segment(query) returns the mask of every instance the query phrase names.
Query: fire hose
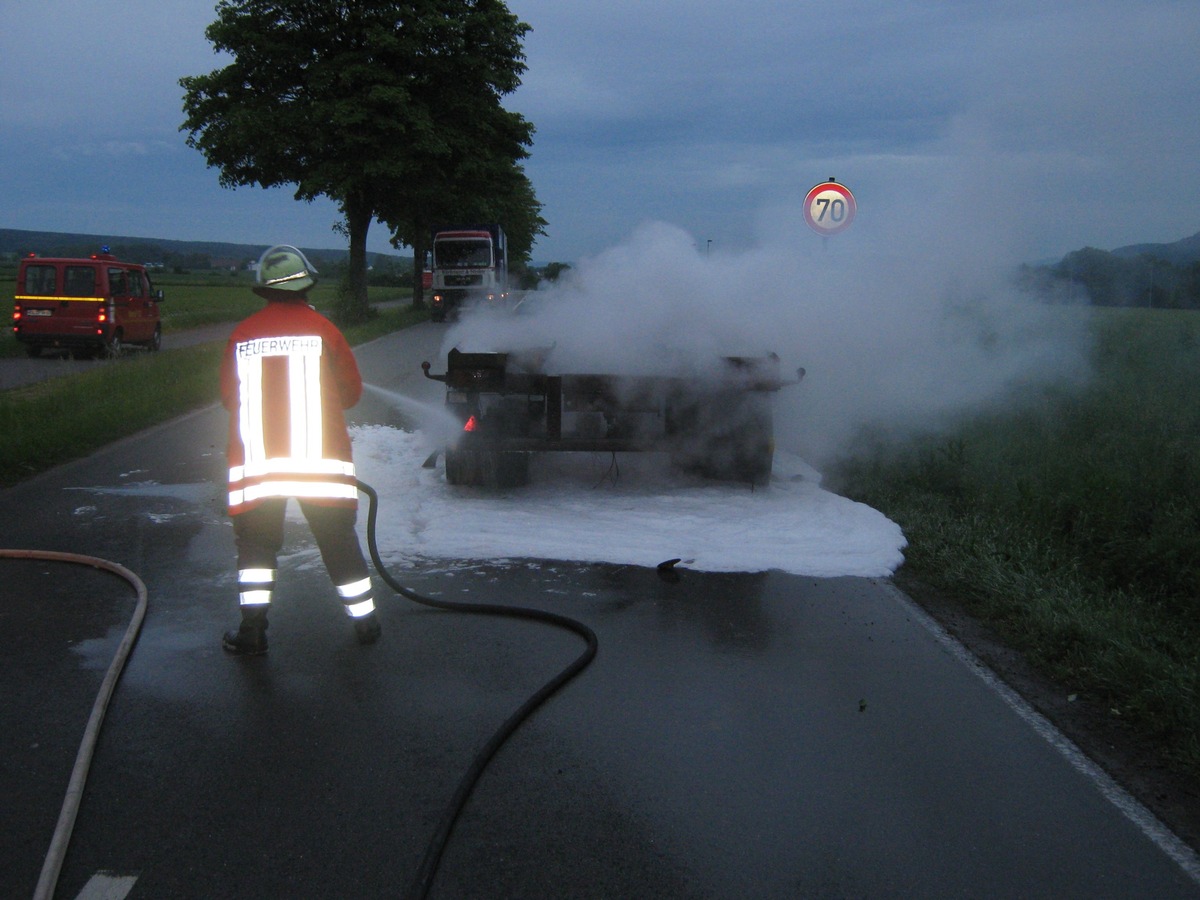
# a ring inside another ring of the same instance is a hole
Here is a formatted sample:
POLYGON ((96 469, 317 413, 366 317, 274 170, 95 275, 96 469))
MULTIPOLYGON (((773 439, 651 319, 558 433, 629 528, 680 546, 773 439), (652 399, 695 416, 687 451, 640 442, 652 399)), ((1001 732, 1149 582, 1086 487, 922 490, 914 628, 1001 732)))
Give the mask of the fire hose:
POLYGON ((53 896, 77 815, 101 726, 117 682, 136 641, 144 619, 148 601, 146 586, 137 575, 119 564, 91 556, 52 551, 0 549, 0 558, 41 560, 86 565, 113 573, 126 580, 136 590, 137 602, 133 616, 120 643, 95 699, 74 766, 52 840, 34 894, 34 900, 50 900, 53 896))
POLYGON ((462 777, 428 845, 407 897, 417 900, 426 896, 455 823, 486 766, 502 745, 533 712, 562 687, 584 670, 596 655, 598 644, 596 635, 590 627, 570 617, 539 609, 498 604, 444 601, 424 596, 402 585, 391 576, 379 553, 376 538, 378 494, 368 485, 358 480, 358 489, 368 497, 367 539, 369 553, 379 575, 392 590, 413 602, 437 609, 463 613, 490 615, 538 621, 573 632, 585 641, 586 647, 579 656, 535 692, 505 720, 481 748, 462 777))
MULTIPOLYGON (((588 666, 597 653, 598 641, 593 629, 575 619, 545 610, 497 604, 445 601, 424 596, 402 585, 390 574, 379 552, 376 537, 378 494, 372 487, 360 481, 356 485, 369 499, 367 526, 368 551, 379 575, 394 592, 416 603, 436 609, 462 613, 492 615, 538 621, 573 632, 584 640, 586 647, 578 657, 538 689, 502 723, 483 746, 461 778, 428 845, 407 896, 419 900, 427 895, 453 828, 482 773, 501 746, 536 709, 588 666)), ((0 558, 30 559, 86 565, 118 575, 134 587, 138 603, 95 699, 74 766, 52 840, 34 894, 34 900, 52 900, 74 826, 101 727, 114 690, 142 627, 148 603, 147 587, 135 573, 118 564, 97 557, 54 551, 0 549, 0 558)))

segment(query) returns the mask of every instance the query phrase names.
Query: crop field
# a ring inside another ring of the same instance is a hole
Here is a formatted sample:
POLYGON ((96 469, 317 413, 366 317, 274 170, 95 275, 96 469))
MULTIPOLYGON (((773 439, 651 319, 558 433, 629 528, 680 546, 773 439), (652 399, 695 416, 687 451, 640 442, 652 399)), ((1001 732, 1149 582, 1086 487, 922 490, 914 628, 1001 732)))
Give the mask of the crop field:
POLYGON ((842 465, 832 481, 841 492, 875 506, 901 525, 910 541, 905 572, 957 598, 1073 697, 1086 696, 1108 710, 1112 719, 1161 745, 1175 766, 1200 777, 1200 443, 1200 394, 1194 387, 1200 366, 1200 313, 1189 311, 1095 309, 1092 376, 1082 387, 1049 389, 1001 412, 976 414, 951 430, 899 445, 877 445, 842 465))

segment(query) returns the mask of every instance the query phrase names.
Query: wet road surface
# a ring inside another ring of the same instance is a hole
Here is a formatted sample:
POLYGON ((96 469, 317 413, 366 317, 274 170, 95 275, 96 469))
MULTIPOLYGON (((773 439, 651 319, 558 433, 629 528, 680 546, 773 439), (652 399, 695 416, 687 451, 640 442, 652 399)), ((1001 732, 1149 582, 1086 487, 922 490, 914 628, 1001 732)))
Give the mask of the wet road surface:
MULTIPOLYGON (((502 564, 465 560, 394 573, 417 591, 448 599, 533 605, 574 616, 597 631, 598 659, 515 735, 489 767, 450 839, 430 897, 1198 897, 1194 856, 1057 745, 886 581, 685 572, 677 584, 635 567, 530 561, 502 564)), ((150 589, 150 613, 108 713, 59 885, 59 897, 77 897, 100 871, 130 879, 133 897, 402 897, 460 775, 495 727, 532 691, 580 651, 578 638, 541 625, 432 611, 379 591, 384 636, 376 646, 358 647, 302 525, 290 528, 267 657, 241 661, 222 653, 218 635, 236 620, 232 533, 220 503, 225 414, 207 409, 0 493, 0 546, 74 551, 112 559, 136 571, 150 589)), ((0 893, 29 897, 42 864, 90 704, 135 603, 127 585, 103 572, 31 561, 1 561, 4 582, 3 759, 4 820, 0 893)), ((391 389, 428 390, 404 372, 440 340, 435 325, 361 349, 363 368, 390 367, 371 380, 391 389)))

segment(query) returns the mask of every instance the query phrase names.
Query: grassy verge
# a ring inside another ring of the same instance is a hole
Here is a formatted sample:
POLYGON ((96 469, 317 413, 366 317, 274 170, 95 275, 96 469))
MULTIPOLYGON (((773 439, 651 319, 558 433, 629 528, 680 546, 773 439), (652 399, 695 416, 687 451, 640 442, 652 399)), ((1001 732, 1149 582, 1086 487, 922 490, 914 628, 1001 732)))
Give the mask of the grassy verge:
POLYGON ((925 437, 904 446, 875 446, 843 464, 832 478, 836 488, 883 511, 901 525, 909 539, 906 572, 955 596, 1064 690, 1100 701, 1112 717, 1158 743, 1179 768, 1200 777, 1200 451, 1200 395, 1193 387, 1200 364, 1200 316, 1192 312, 1106 311, 1097 316, 1093 380, 1077 390, 1048 390, 1005 412, 982 415, 962 423, 953 434, 925 437))
MULTIPOLYGON (((114 364, 96 366, 86 371, 0 392, 0 485, 9 486, 36 473, 90 453, 111 442, 218 400, 217 372, 224 344, 216 342, 156 353, 137 353, 114 364)), ((426 319, 428 313, 405 306, 381 313, 368 322, 345 330, 348 340, 355 345, 426 319)))
MULTIPOLYGON (((252 273, 180 275, 159 274, 154 277, 154 287, 163 289, 165 298, 160 310, 165 331, 175 331, 211 324, 240 320, 262 307, 263 301, 251 292, 254 281, 252 273)), ((328 315, 335 305, 338 285, 336 280, 321 280, 309 291, 311 303, 328 315)), ((399 298, 409 292, 404 288, 370 288, 368 300, 372 303, 399 298)))

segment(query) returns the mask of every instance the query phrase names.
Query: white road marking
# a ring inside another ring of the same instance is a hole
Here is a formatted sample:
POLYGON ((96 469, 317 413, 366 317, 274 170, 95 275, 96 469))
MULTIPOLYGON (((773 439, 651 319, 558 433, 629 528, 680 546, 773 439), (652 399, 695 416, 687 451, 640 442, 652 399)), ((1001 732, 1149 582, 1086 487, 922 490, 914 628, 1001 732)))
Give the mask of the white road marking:
POLYGON ((118 875, 111 872, 102 871, 95 873, 78 895, 76 900, 124 900, 133 888, 137 880, 137 876, 127 875, 118 875))
POLYGON ((1104 797, 1183 870, 1194 881, 1200 884, 1200 856, 1181 840, 1148 809, 1119 785, 1049 721, 1039 713, 912 600, 894 585, 887 582, 879 583, 892 591, 898 599, 911 613, 949 652, 995 691, 1008 706, 1064 757, 1075 770, 1093 782, 1104 797))

